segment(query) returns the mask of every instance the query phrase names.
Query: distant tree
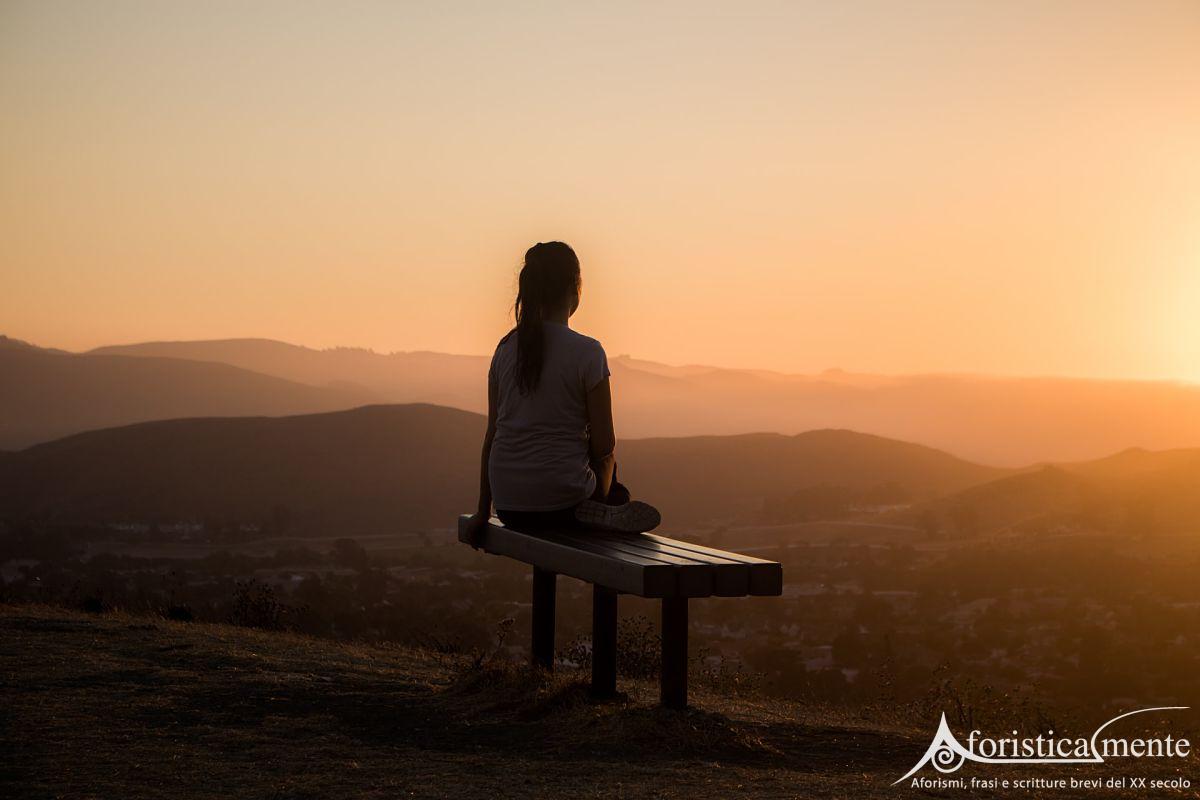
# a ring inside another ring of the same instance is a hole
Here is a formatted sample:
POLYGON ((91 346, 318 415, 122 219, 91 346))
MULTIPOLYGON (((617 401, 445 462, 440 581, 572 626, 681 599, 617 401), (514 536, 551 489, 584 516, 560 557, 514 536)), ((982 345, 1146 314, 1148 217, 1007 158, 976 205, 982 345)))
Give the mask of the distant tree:
POLYGON ((291 609, 279 600, 273 587, 263 584, 252 579, 244 582, 240 581, 235 584, 235 593, 232 612, 229 621, 234 625, 272 630, 281 630, 285 628, 285 616, 291 609))
POLYGON ((858 625, 870 629, 891 621, 893 615, 891 607, 883 600, 870 594, 862 594, 856 601, 851 613, 853 621, 858 625))
POLYGON ((369 558, 367 552, 363 546, 352 538, 339 538, 333 542, 331 556, 336 564, 361 570, 367 568, 369 564, 369 558))
POLYGON ((917 527, 925 534, 926 538, 933 539, 937 538, 941 531, 941 523, 936 512, 929 508, 925 508, 919 515, 917 519, 917 527))
POLYGON ((961 537, 970 537, 975 535, 979 532, 980 526, 979 514, 975 507, 960 503, 952 508, 950 514, 957 534, 961 537))
POLYGON ((355 595, 366 607, 383 603, 386 595, 388 575, 383 569, 361 569, 356 579, 355 595))
POLYGON ((867 648, 856 626, 850 624, 832 640, 832 654, 834 662, 838 665, 844 667, 856 667, 861 666, 865 659, 867 648))

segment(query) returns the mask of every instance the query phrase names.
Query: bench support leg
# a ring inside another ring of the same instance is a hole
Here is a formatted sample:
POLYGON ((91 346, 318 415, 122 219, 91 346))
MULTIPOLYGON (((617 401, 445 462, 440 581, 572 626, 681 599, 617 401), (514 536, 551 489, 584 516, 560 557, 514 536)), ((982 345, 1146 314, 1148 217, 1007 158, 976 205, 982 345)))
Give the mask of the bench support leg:
POLYGON ((553 670, 556 591, 556 573, 534 567, 532 585, 532 620, 531 643, 532 661, 535 666, 540 666, 548 670, 553 670))
POLYGON ((592 685, 592 694, 598 697, 611 697, 616 694, 617 603, 617 591, 594 584, 593 588, 592 685))
POLYGON ((687 657, 688 613, 687 598, 663 598, 662 603, 662 645, 661 704, 667 708, 682 709, 687 707, 687 657))

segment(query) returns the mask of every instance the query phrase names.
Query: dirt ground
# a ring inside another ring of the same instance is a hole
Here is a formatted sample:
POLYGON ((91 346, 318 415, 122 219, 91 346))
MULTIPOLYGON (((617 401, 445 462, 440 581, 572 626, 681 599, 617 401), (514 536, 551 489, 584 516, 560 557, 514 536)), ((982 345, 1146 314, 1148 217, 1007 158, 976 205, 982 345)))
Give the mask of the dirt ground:
MULTIPOLYGON (((1057 797, 1198 797, 1199 776, 1158 762, 1155 777, 1189 776, 1193 789, 1142 793, 1135 790, 988 791, 891 786, 926 752, 933 731, 908 730, 765 698, 725 698, 695 691, 692 709, 678 713, 657 708, 655 686, 623 681, 624 697, 612 702, 592 703, 578 673, 548 679, 515 667, 465 669, 462 661, 409 649, 352 646, 284 634, 109 614, 98 616, 39 607, 0 606, 0 797, 138 798, 559 797, 672 798, 1057 797)), ((957 775, 1106 778, 1131 767, 1106 765, 1035 772, 963 770, 957 775)))

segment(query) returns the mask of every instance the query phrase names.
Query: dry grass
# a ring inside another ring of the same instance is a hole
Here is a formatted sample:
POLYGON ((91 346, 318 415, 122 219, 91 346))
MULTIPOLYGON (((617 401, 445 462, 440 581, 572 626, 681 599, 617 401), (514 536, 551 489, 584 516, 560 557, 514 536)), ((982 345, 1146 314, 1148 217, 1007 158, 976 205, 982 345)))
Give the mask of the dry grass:
POLYGON ((627 694, 613 702, 593 703, 578 675, 550 676, 507 665, 467 667, 412 649, 349 646, 302 637, 215 625, 193 625, 119 615, 90 616, 46 608, 0 606, 0 797, 140 798, 505 797, 875 797, 923 793, 889 786, 923 754, 931 732, 905 730, 758 697, 722 698, 699 692, 686 713, 656 708, 656 686, 623 681, 627 694))

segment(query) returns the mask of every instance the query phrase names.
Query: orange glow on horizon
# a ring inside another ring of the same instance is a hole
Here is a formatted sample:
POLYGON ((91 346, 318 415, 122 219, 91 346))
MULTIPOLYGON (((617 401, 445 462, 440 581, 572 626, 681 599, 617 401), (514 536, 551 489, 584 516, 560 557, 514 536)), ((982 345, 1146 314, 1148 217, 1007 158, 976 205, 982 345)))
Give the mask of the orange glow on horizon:
POLYGON ((917 4, 670 4, 516 10, 448 4, 431 9, 274 4, 11 3, 0 10, 0 240, 0 333, 70 350, 130 341, 261 336, 315 346, 487 353, 506 328, 518 258, 531 242, 554 238, 572 242, 584 263, 585 296, 576 324, 618 352, 655 360, 811 372, 830 367, 881 373, 952 371, 1200 380, 1197 212, 1200 208, 1200 7, 1193 3, 917 4))

